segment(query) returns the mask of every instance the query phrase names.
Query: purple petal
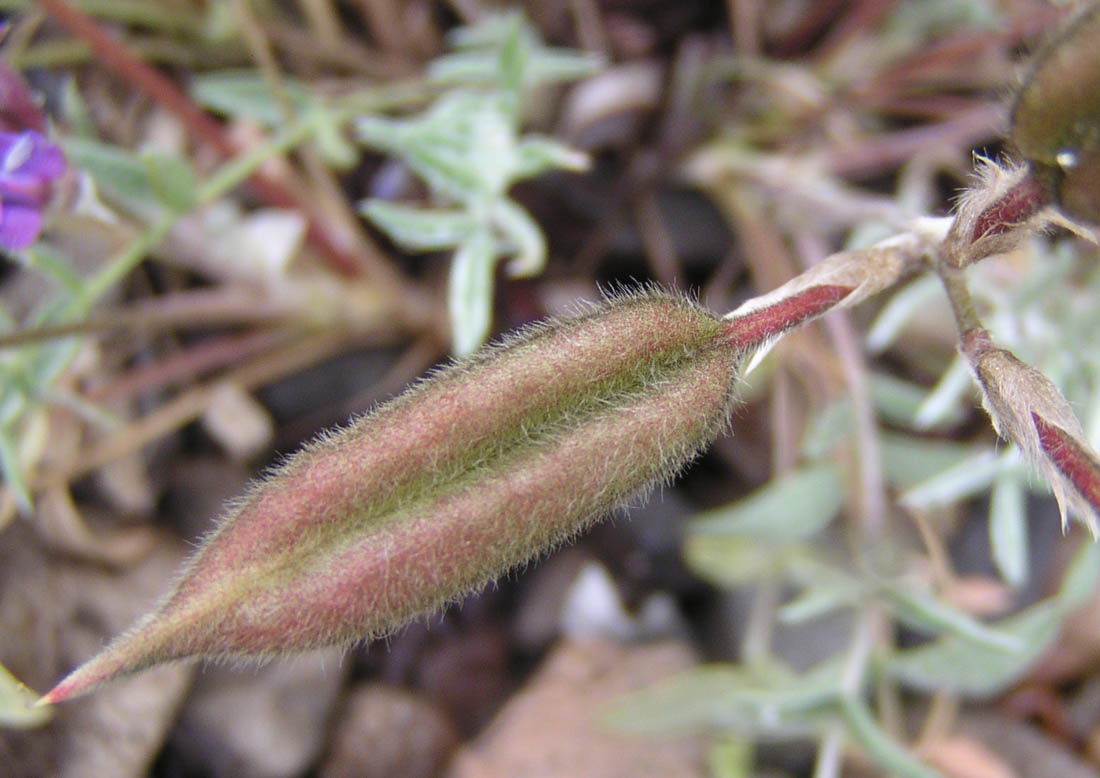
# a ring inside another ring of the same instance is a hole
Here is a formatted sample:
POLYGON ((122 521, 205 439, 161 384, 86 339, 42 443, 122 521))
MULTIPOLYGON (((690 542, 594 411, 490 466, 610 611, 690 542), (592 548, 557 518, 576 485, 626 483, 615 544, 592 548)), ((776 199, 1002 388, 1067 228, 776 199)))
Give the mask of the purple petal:
POLYGON ((5 203, 0 211, 0 246, 9 249, 16 250, 26 248, 33 244, 37 238, 42 227, 42 216, 37 210, 15 204, 5 203))
POLYGON ((64 173, 66 166, 64 157, 60 149, 37 132, 29 131, 22 133, 0 133, 0 179, 13 174, 36 177, 42 179, 56 179, 64 173), (9 158, 14 154, 18 159, 9 158))
POLYGON ((0 200, 6 205, 19 205, 27 207, 42 207, 48 200, 50 188, 45 180, 37 176, 31 176, 17 171, 17 173, 0 174, 0 200))
POLYGON ((36 131, 27 131, 19 134, 0 132, 0 246, 10 249, 23 249, 34 243, 42 228, 43 218, 40 210, 50 198, 50 182, 63 174, 67 167, 61 150, 36 131))
POLYGON ((10 150, 20 138, 23 133, 0 132, 0 158, 5 158, 10 150))
POLYGON ((59 177, 65 172, 66 164, 64 156, 59 148, 37 133, 33 133, 34 145, 30 157, 22 168, 23 172, 35 174, 47 179, 54 179, 59 177))

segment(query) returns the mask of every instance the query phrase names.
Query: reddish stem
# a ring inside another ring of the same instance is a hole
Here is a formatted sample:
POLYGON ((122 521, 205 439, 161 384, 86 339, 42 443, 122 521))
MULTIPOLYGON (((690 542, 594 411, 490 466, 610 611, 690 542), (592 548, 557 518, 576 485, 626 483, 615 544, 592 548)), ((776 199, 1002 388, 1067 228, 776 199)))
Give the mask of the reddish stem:
POLYGON ((202 375, 227 366, 241 363, 252 356, 269 350, 288 341, 290 337, 288 332, 281 330, 261 330, 225 336, 212 341, 196 345, 151 364, 132 369, 107 383, 88 392, 86 398, 96 403, 117 402, 197 378, 202 375))
POLYGON ((729 343, 740 348, 751 348, 823 314, 843 300, 854 291, 853 287, 837 285, 821 285, 806 290, 765 308, 730 320, 726 330, 729 343))

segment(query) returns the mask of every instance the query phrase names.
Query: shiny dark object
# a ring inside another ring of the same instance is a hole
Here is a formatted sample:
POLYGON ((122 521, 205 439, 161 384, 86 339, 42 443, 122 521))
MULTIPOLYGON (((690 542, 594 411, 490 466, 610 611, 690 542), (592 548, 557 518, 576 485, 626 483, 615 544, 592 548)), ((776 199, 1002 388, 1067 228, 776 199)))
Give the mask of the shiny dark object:
POLYGON ((1075 18, 1038 53, 1033 69, 1019 92, 1013 111, 1010 141, 1022 157, 1031 163, 1038 177, 1049 189, 1067 215, 1078 220, 1100 223, 1100 3, 1094 3, 1075 18))

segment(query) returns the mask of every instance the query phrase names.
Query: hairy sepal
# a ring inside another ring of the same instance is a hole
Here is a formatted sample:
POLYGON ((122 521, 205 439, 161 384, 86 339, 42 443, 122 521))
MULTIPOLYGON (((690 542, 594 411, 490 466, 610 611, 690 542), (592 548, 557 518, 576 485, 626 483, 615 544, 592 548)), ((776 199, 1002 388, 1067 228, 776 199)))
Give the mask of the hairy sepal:
POLYGON ((381 636, 476 589, 511 568, 568 539, 614 507, 672 477, 723 429, 733 403, 734 375, 743 350, 727 342, 728 323, 685 298, 651 290, 618 296, 580 315, 535 326, 465 362, 445 368, 367 416, 310 444, 252 488, 207 538, 164 603, 129 632, 60 683, 42 701, 52 703, 81 694, 109 680, 161 662, 186 658, 266 658, 288 652, 381 636))
POLYGON ((1095 238, 1089 229, 1069 218, 1055 207, 1054 193, 1036 166, 1005 161, 999 162, 978 156, 974 184, 960 197, 956 218, 946 241, 943 256, 950 265, 961 268, 993 256, 1010 252, 1032 235, 1054 227, 1061 227, 1095 243, 1095 238))
POLYGON ((999 435, 1018 445, 1050 484, 1059 504, 1064 527, 1068 511, 1077 516, 1096 536, 1100 509, 1100 458, 1087 442, 1085 432, 1069 404, 1052 382, 1038 371, 1022 362, 1009 352, 994 345, 987 331, 978 329, 965 333, 962 342, 962 351, 982 393, 983 403, 999 435))

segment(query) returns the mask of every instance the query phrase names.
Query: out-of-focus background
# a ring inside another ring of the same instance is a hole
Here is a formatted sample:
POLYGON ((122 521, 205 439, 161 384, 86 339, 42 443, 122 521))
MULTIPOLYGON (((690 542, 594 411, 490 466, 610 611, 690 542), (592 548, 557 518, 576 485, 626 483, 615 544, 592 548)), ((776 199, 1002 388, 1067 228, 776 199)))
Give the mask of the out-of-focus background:
MULTIPOLYGON (((1033 54, 1077 7, 1038 0, 575 0, 498 4, 467 0, 0 0, 9 26, 0 49, 3 132, 36 131, 63 150, 67 168, 30 199, 46 228, 39 240, 0 259, 0 666, 40 693, 156 603, 195 543, 256 474, 324 429, 372 408, 436 365, 503 333, 619 287, 651 282, 690 293, 719 313, 780 284, 836 250, 864 247, 904 230, 919 215, 944 216, 973 171, 973 154, 1006 154, 1012 99, 1033 54)), ((461 604, 372 645, 316 652, 254 668, 174 665, 151 670, 43 715, 24 711, 14 679, 0 692, 0 777, 326 778, 937 775, 978 778, 1100 775, 1100 607, 1087 532, 1061 530, 1056 506, 1010 446, 998 442, 956 358, 954 324, 935 279, 918 277, 874 301, 789 336, 740 384, 744 400, 726 434, 675 484, 461 604)), ((1097 249, 1078 237, 1056 232, 972 270, 973 293, 997 341, 1056 380, 1091 432, 1100 432, 1097 249)), ((10 163, 0 174, 2 208, 19 201, 10 163)))

